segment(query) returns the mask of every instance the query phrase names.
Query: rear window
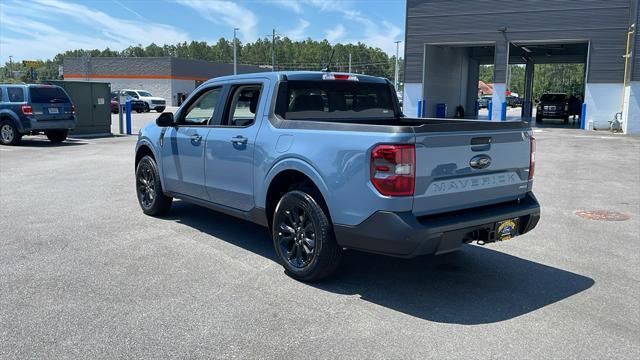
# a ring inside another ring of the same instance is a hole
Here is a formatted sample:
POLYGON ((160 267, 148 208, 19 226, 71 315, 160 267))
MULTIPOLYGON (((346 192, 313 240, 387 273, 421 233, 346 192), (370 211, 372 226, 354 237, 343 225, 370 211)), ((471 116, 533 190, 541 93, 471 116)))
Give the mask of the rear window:
POLYGON ((566 95, 564 94, 543 94, 540 101, 549 102, 561 102, 566 100, 566 95))
POLYGON ((391 93, 391 87, 385 84, 348 81, 336 81, 327 80, 323 81, 292 81, 282 82, 278 97, 277 113, 286 119, 295 120, 318 120, 333 121, 338 120, 342 121, 368 119, 387 119, 395 117, 394 108, 391 93))
POLYGON ((70 101, 68 97, 64 91, 60 88, 55 86, 49 87, 29 87, 30 101, 33 103, 69 103, 70 101))

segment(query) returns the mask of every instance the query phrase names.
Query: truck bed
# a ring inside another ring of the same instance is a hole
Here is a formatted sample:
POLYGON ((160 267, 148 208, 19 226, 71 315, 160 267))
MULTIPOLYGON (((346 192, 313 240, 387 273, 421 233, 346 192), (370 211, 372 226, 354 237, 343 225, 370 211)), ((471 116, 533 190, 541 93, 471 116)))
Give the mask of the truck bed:
POLYGON ((397 117, 398 118, 380 119, 319 119, 275 121, 282 127, 290 128, 334 130, 343 131, 360 131, 422 133, 427 132, 487 131, 496 130, 525 130, 530 127, 529 123, 525 121, 492 121, 460 119, 426 118, 419 118, 397 117))

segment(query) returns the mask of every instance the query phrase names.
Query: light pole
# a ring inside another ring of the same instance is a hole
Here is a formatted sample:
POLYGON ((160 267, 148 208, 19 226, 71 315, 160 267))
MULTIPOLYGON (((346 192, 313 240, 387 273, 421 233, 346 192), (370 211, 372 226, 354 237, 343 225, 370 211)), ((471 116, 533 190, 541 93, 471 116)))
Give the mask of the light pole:
POLYGON ((272 34, 272 71, 275 71, 275 35, 276 37, 275 29, 273 29, 272 34))
POLYGON ((276 71, 275 68, 276 55, 275 52, 276 36, 281 37, 279 36, 283 36, 282 34, 278 33, 276 33, 275 28, 272 31, 272 33, 265 36, 271 36, 272 38, 271 55, 272 67, 272 71, 276 71))
POLYGON ((234 28, 234 33, 233 52, 233 73, 234 75, 237 74, 237 49, 236 51, 237 44, 237 40, 236 33, 239 28, 234 28))
POLYGON ((13 68, 12 64, 12 60, 13 56, 10 55, 9 58, 9 78, 13 78, 12 68, 13 68))
POLYGON ((399 79, 399 70, 398 66, 399 62, 398 60, 399 52, 399 44, 401 41, 399 40, 397 41, 395 41, 396 47, 395 65, 394 78, 394 84, 396 91, 398 91, 399 79))

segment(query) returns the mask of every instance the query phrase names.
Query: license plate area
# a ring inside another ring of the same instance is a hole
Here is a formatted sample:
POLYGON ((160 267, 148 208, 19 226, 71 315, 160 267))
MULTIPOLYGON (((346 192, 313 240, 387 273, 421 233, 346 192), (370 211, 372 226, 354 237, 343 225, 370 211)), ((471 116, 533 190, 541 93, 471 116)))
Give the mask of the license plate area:
POLYGON ((514 218, 500 221, 495 224, 495 235, 496 241, 505 241, 511 239, 517 235, 518 228, 518 224, 519 218, 514 218))
POLYGON ((50 114, 59 114, 59 108, 48 108, 49 115, 50 114))

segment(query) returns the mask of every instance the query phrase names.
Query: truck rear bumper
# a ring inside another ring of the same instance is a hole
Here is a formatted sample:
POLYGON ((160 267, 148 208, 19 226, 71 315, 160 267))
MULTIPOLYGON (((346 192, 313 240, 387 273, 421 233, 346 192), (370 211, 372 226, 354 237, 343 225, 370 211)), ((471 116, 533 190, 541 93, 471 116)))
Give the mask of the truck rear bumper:
POLYGON ((417 218, 410 212, 403 212, 399 213, 380 211, 375 213, 361 223, 355 226, 334 224, 334 230, 338 244, 343 247, 401 257, 412 257, 429 254, 440 254, 455 251, 461 248, 463 243, 481 239, 487 242, 495 241, 494 233, 496 222, 509 219, 518 219, 518 225, 517 236, 532 230, 537 224, 540 216, 540 207, 538 201, 532 193, 528 193, 525 198, 510 202, 417 218))

